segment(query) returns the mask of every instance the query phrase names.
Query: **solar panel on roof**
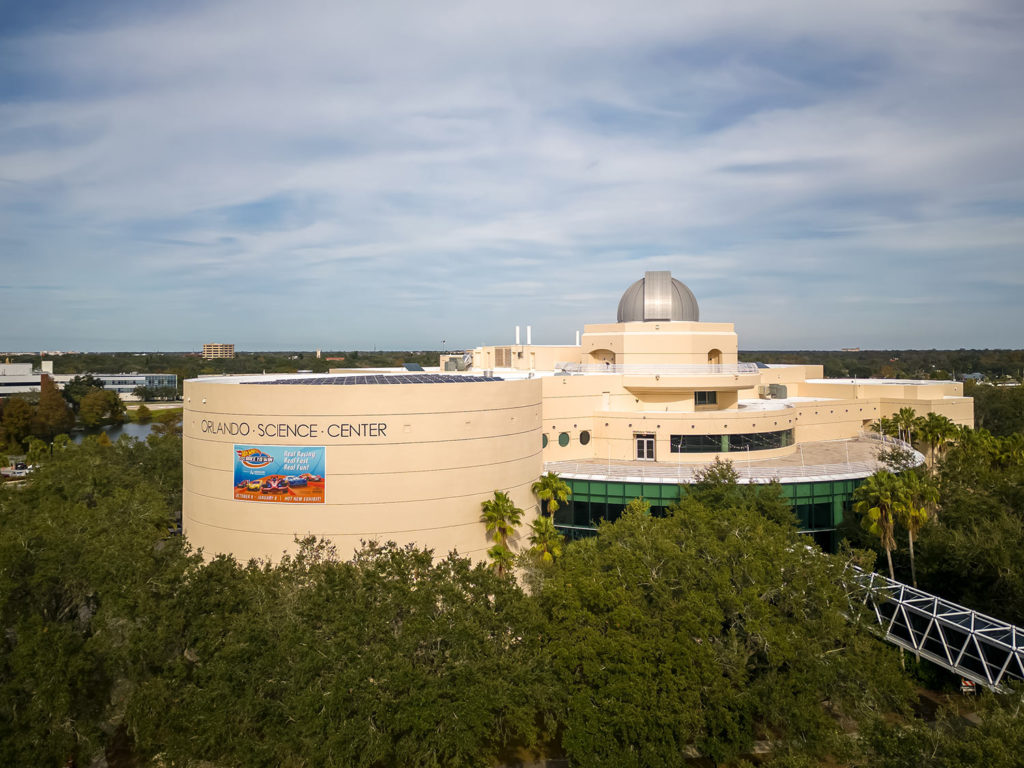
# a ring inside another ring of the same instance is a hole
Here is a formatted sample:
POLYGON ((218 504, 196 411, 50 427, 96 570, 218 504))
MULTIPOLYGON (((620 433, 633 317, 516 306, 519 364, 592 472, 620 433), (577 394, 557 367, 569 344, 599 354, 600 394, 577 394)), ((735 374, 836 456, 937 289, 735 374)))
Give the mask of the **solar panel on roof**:
POLYGON ((392 374, 358 374, 348 375, 344 374, 326 377, 304 378, 285 378, 261 381, 242 381, 241 384, 334 385, 400 384, 445 383, 462 383, 504 381, 500 377, 486 376, 465 376, 427 373, 392 374))

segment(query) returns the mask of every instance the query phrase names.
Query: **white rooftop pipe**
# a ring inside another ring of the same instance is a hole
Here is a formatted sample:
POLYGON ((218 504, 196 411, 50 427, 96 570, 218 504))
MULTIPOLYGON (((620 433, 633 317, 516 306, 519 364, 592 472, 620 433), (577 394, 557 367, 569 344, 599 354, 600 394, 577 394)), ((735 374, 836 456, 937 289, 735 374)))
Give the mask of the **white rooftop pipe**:
POLYGON ((515 345, 519 346, 520 344, 520 326, 516 324, 515 329, 515 345))
POLYGON ((526 343, 528 346, 532 344, 532 327, 528 324, 526 327, 526 343))

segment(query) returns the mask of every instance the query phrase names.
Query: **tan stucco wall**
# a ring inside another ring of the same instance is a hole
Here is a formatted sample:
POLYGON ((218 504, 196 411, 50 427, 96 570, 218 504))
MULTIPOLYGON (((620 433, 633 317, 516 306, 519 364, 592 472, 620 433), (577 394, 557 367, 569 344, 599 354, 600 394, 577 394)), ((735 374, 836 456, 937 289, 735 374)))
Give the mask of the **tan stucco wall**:
POLYGON ((931 412, 948 417, 957 424, 974 427, 974 421, 973 398, 948 396, 933 399, 885 398, 880 400, 881 407, 880 412, 882 416, 890 417, 905 407, 913 409, 917 416, 924 416, 931 412))
POLYGON ((631 322, 623 323, 586 325, 581 338, 581 350, 586 362, 599 362, 598 358, 607 357, 600 352, 607 349, 615 354, 615 364, 660 364, 673 365, 708 364, 708 351, 719 350, 719 364, 734 365, 737 361, 737 338, 732 323, 666 322, 631 322))
POLYGON ((822 381, 807 382, 797 386, 801 395, 821 397, 840 397, 873 400, 879 403, 879 416, 889 417, 903 408, 912 408, 919 417, 931 412, 946 416, 958 424, 974 427, 973 399, 963 397, 963 384, 959 382, 938 381, 922 383, 908 383, 897 380, 889 382, 882 380, 859 381, 855 380, 822 381))
MULTIPOLYGON (((950 382, 909 382, 874 380, 824 380, 822 365, 798 365, 764 368, 751 372, 724 373, 710 369, 671 369, 681 365, 707 366, 709 350, 718 349, 723 366, 737 363, 737 340, 732 324, 687 322, 635 322, 586 325, 579 347, 549 348, 551 365, 535 367, 550 370, 555 362, 567 361, 600 366, 605 362, 622 366, 646 366, 627 372, 607 366, 607 373, 543 377, 543 433, 547 439, 544 461, 609 459, 634 460, 636 433, 655 434, 658 461, 705 462, 714 454, 670 454, 669 439, 672 434, 735 434, 793 429, 797 442, 835 440, 854 437, 880 417, 911 406, 920 416, 934 410, 961 424, 973 425, 973 401, 962 397, 962 384, 950 382), (769 401, 765 410, 744 405, 740 401, 761 401, 762 389, 771 384, 786 385, 788 405, 769 401), (694 391, 709 390, 717 392, 717 405, 696 407, 694 391), (557 440, 564 432, 569 443, 562 447, 557 440), (579 439, 584 431, 591 437, 585 446, 579 439)), ((534 347, 513 347, 512 364, 519 369, 534 347)), ((794 446, 756 453, 759 459, 795 451, 794 446)), ((494 347, 476 349, 478 358, 494 361, 494 347)))
POLYGON ((553 370, 558 363, 567 362, 577 362, 581 360, 580 347, 573 345, 562 346, 552 345, 498 345, 477 347, 473 352, 473 372, 477 373, 498 367, 506 367, 515 370, 553 370), (499 366, 499 362, 505 362, 509 365, 499 366), (499 354, 500 350, 505 354, 499 354))
POLYGON ((490 545, 480 520, 481 502, 491 497, 494 490, 505 490, 526 514, 519 531, 523 541, 530 521, 537 515, 537 503, 529 488, 542 472, 541 441, 541 386, 538 380, 478 383, 375 385, 342 385, 243 384, 236 380, 185 381, 183 528, 188 541, 208 556, 227 552, 242 560, 257 557, 277 560, 284 551, 295 551, 294 538, 311 534, 330 538, 343 558, 351 556, 363 540, 395 541, 431 548, 441 557, 451 550, 480 561, 490 545), (292 504, 234 500, 234 445, 325 446, 325 504, 292 504), (327 437, 328 425, 369 422, 386 424, 385 434, 374 437, 327 437), (260 438, 256 431, 260 424, 313 425, 317 438, 260 438), (247 424, 249 436, 218 434, 210 424, 247 424))

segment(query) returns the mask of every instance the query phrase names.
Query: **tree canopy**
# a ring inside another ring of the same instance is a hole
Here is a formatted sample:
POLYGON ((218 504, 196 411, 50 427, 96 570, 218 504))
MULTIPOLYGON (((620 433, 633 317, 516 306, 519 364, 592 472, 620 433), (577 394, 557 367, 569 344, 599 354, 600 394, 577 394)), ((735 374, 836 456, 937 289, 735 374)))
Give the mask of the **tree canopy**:
POLYGON ((756 509, 765 502, 753 486, 733 488, 733 503, 726 507, 708 505, 697 493, 662 519, 632 512, 601 526, 597 537, 572 544, 539 588, 538 597, 547 624, 549 664, 561 696, 556 719, 563 724, 563 747, 580 765, 635 766, 676 765, 689 748, 718 762, 730 763, 749 753, 756 739, 772 742, 774 752, 819 756, 844 753, 852 748, 838 724, 838 718, 864 719, 878 709, 902 709, 908 692, 894 653, 849 620, 850 607, 839 578, 844 563, 809 546, 789 527, 775 523, 756 509))
POLYGON ((126 407, 116 392, 109 390, 102 389, 91 391, 81 398, 78 416, 83 426, 88 428, 100 426, 105 423, 122 423, 126 411, 126 407))
POLYGON ((32 424, 33 434, 48 442, 52 441, 56 435, 69 432, 75 424, 74 413, 68 405, 51 377, 44 374, 41 378, 40 396, 33 417, 32 424))
MULTIPOLYGON (((526 590, 512 574, 458 557, 373 541, 345 562, 325 542, 310 540, 276 565, 217 557, 205 562, 173 534, 181 503, 181 439, 170 429, 143 442, 57 439, 39 470, 20 489, 0 489, 0 765, 89 765, 118 744, 141 764, 251 766, 476 766, 563 754, 584 766, 675 766, 687 755, 739 767, 757 745, 771 750, 771 768, 816 766, 1014 765, 1022 749, 1018 699, 982 697, 980 726, 968 729, 952 714, 927 727, 910 713, 911 683, 899 668, 896 651, 871 632, 874 623, 850 605, 841 582, 852 555, 825 555, 799 534, 778 485, 739 485, 728 463, 715 464, 660 518, 638 504, 592 537, 555 548, 538 521, 530 540, 553 556, 524 558, 526 590)), ((970 432, 939 461, 939 523, 921 527, 918 565, 924 586, 985 610, 985 603, 1020 610, 1019 531, 1024 460, 1023 441, 970 432)), ((495 495, 493 529, 512 536, 515 505, 495 495)), ((1011 621, 1008 610, 987 611, 1011 621)))
POLYGON ((1018 625, 1024 624, 1024 562, 1020 554, 1024 549, 1024 436, 994 437, 982 429, 964 434, 940 464, 937 505, 939 524, 926 526, 920 532, 917 562, 921 586, 942 596, 1018 625))
POLYGON ((72 377, 64 386, 62 390, 63 397, 69 402, 76 413, 78 412, 81 401, 86 395, 94 391, 103 389, 103 382, 91 374, 87 374, 83 375, 79 374, 72 377))

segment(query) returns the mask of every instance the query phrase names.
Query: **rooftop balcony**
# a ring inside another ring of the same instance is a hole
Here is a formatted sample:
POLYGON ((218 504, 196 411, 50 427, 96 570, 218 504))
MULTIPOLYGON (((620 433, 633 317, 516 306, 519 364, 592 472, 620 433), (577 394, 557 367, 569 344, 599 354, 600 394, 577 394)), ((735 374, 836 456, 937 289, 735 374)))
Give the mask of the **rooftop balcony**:
POLYGON ((758 374, 759 370, 755 363, 720 364, 625 364, 585 364, 566 362, 555 363, 555 370, 571 374, 613 374, 639 376, 696 376, 739 375, 758 374))
MULTIPOLYGON (((880 449, 898 446, 910 451, 915 465, 923 464, 925 457, 902 441, 865 432, 858 437, 843 440, 799 442, 797 452, 783 456, 758 460, 756 452, 720 454, 722 458, 731 461, 739 477, 738 483, 767 483, 774 480, 784 483, 825 481, 863 478, 885 467, 878 459, 880 449)), ((693 483, 696 475, 710 463, 708 459, 682 461, 686 454, 679 454, 679 461, 632 461, 592 459, 588 460, 545 462, 544 470, 569 478, 664 484, 693 483)))
POLYGON ((634 393, 704 390, 736 390, 756 387, 760 380, 759 370, 755 363, 712 364, 585 364, 564 362, 555 364, 556 372, 572 375, 617 375, 622 377, 622 385, 634 393))

